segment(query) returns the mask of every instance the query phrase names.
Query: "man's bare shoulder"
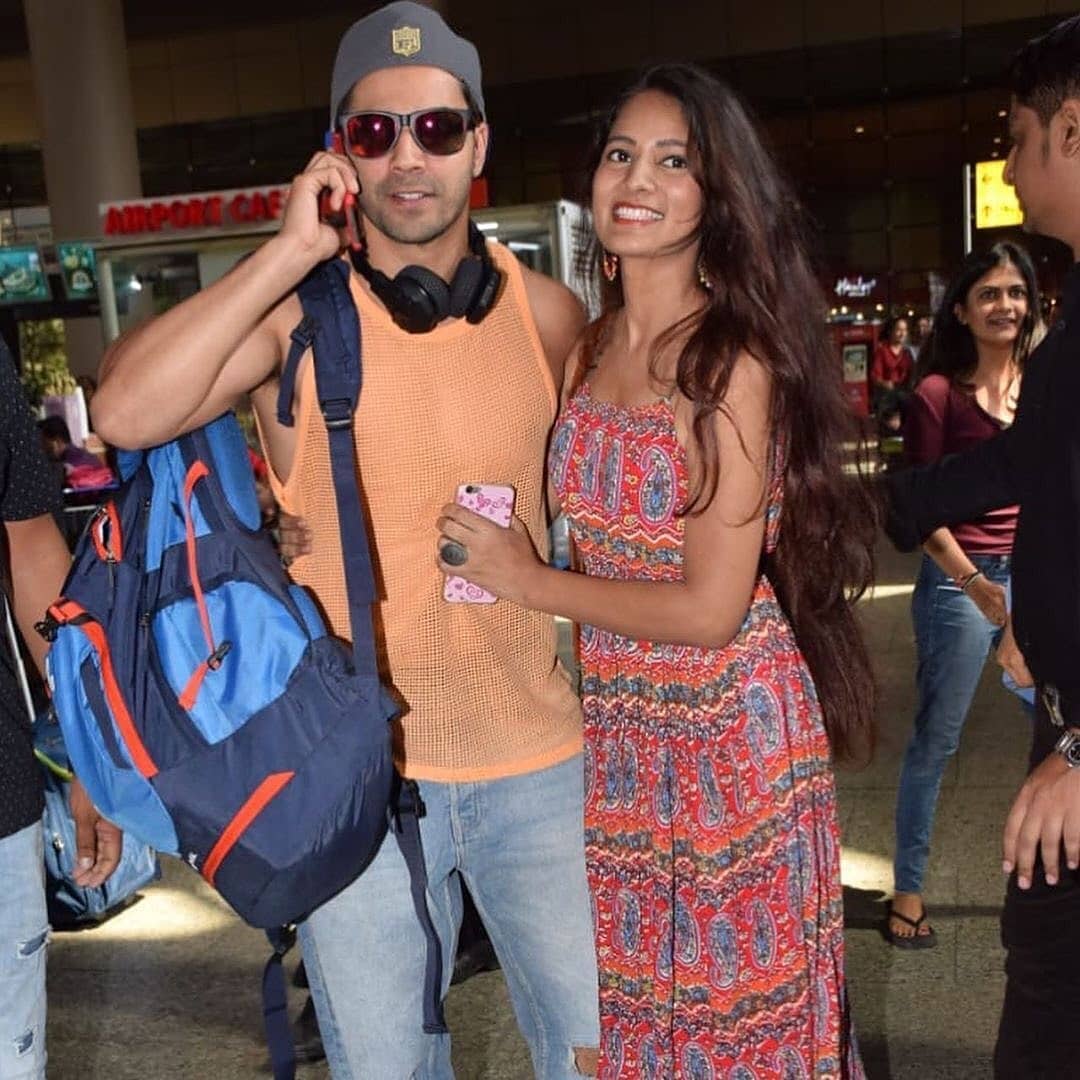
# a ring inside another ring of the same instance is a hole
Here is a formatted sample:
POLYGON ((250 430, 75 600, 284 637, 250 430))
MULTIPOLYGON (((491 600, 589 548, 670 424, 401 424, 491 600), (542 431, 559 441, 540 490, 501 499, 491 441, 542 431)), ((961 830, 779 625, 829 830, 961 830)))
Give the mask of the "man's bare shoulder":
POLYGON ((573 325, 575 338, 586 320, 584 306, 575 294, 564 284, 547 275, 522 266, 523 280, 532 313, 542 331, 544 322, 556 325, 569 323, 573 325))
POLYGON ((523 268, 523 279, 532 315, 557 388, 561 387, 567 358, 586 323, 585 309, 578 297, 564 284, 528 268, 523 268))

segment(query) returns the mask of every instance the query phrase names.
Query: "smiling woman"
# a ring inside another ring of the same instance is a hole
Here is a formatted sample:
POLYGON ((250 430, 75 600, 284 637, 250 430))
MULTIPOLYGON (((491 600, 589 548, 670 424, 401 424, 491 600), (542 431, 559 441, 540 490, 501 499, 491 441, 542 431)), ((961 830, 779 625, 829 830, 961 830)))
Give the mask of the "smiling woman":
MULTIPOLYGON (((927 540, 912 603, 918 658, 917 676, 918 706, 900 777, 896 819, 895 889, 886 934, 898 948, 928 948, 937 940, 926 918, 922 889, 939 789, 948 760, 955 751, 983 668, 1006 620, 1005 589, 1008 583, 1017 507, 1007 507, 933 533, 927 540)), ((905 446, 912 461, 922 465, 993 438, 1011 425, 1019 393, 1023 366, 1032 347, 1038 324, 1039 299, 1035 270, 1024 248, 1007 242, 969 256, 947 290, 935 319, 932 337, 920 357, 925 373, 912 399, 905 428, 905 446)))
POLYGON ((866 745, 874 711, 869 665, 849 602, 868 581, 874 520, 863 487, 843 473, 841 452, 848 416, 822 320, 825 306, 807 256, 798 206, 735 95, 711 75, 687 64, 649 70, 616 104, 599 132, 592 169, 592 212, 608 284, 605 314, 583 335, 551 441, 548 473, 568 520, 581 574, 541 565, 522 528, 500 528, 455 506, 445 507, 439 529, 468 550, 467 562, 452 571, 519 605, 566 616, 579 624, 586 745, 586 855, 596 917, 601 1023, 600 1078, 651 1075, 863 1076, 847 1019, 839 856, 831 757, 866 745))

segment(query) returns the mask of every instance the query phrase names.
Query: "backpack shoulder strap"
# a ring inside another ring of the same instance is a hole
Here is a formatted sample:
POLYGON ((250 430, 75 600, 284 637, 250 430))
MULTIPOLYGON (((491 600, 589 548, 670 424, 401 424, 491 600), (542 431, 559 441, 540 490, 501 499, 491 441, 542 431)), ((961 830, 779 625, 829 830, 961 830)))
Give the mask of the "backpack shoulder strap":
MULTIPOLYGON (((354 416, 362 382, 361 326, 349 285, 349 267, 342 259, 332 259, 318 265, 296 288, 305 316, 293 335, 291 384, 295 385, 295 367, 310 341, 313 351, 316 390, 328 437, 353 640, 353 661, 356 671, 378 679, 370 606, 375 602, 375 586, 355 459, 354 416)), ((442 961, 438 938, 426 904, 427 877, 418 822, 424 811, 414 782, 399 779, 392 802, 394 831, 408 867, 414 904, 427 940, 424 999, 424 1031, 437 1033, 447 1031, 441 1003, 442 961)), ((278 1018, 284 998, 279 989, 269 1010, 278 1018)), ((264 1002, 268 1001, 265 986, 277 987, 279 971, 264 986, 264 1002)), ((290 414, 292 391, 290 387, 288 406, 290 414)))
POLYGON ((298 350, 301 356, 308 343, 312 344, 317 397, 327 430, 352 633, 354 666, 357 672, 378 678, 370 607, 376 599, 373 571, 355 461, 353 420, 361 385, 361 328, 348 283, 349 268, 341 259, 331 259, 315 267, 296 289, 305 316, 293 334, 293 345, 289 355, 298 350))

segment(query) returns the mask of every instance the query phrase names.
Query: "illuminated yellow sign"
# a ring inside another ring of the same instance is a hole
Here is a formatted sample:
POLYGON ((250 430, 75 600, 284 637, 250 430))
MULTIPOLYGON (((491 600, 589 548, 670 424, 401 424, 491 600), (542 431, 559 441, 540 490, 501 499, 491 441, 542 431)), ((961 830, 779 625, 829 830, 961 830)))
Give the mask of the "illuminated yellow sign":
POLYGON ((1023 224, 1023 214, 1014 188, 1006 183, 1003 176, 1005 162, 1001 159, 977 163, 974 168, 975 174, 975 194, 976 228, 980 229, 1008 227, 1023 224))

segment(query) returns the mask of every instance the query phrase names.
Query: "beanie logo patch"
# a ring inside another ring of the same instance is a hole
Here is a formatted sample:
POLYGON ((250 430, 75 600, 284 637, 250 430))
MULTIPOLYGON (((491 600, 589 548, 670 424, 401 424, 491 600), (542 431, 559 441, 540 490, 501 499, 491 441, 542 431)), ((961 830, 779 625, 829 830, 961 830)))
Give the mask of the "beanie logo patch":
POLYGON ((392 53, 408 59, 421 51, 421 33, 420 28, 405 26, 392 30, 392 53))

